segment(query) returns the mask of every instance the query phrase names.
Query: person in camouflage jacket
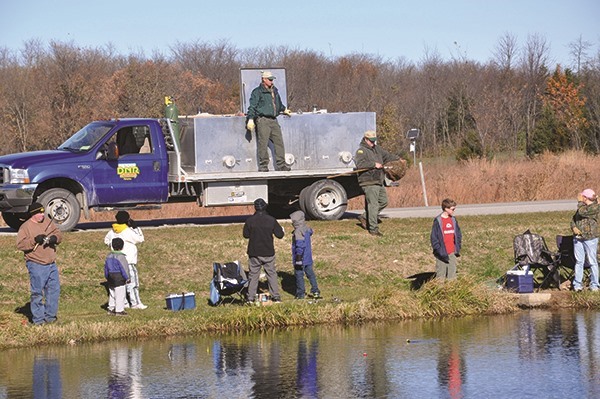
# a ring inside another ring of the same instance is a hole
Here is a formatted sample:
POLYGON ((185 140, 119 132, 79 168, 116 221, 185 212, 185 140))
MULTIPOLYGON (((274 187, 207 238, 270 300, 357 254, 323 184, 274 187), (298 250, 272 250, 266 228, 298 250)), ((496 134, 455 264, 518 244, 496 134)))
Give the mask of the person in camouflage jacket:
POLYGON ((595 192, 591 189, 586 189, 579 194, 577 210, 571 221, 571 229, 574 234, 574 252, 576 260, 575 271, 575 276, 573 282, 573 289, 576 291, 581 291, 583 287, 583 273, 584 263, 588 262, 591 272, 590 291, 596 291, 600 288, 599 284, 597 255, 598 241, 598 220, 600 217, 600 206, 595 192))

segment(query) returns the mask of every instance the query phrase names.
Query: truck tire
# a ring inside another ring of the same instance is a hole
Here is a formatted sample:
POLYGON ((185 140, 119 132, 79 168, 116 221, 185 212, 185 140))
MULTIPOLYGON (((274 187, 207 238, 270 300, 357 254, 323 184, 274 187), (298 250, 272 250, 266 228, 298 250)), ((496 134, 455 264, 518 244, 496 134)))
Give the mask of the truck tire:
POLYGON ((2 212, 2 216, 4 221, 8 226, 17 231, 18 231, 21 226, 28 217, 27 213, 14 213, 2 212))
POLYGON ((331 179, 321 179, 301 191, 299 204, 306 215, 309 219, 324 220, 335 220, 340 219, 346 210, 348 201, 347 194, 343 186, 336 181, 331 179))
POLYGON ((37 200, 39 202, 44 206, 46 215, 51 218, 61 231, 70 231, 76 226, 79 221, 81 212, 80 205, 75 196, 75 194, 65 189, 59 188, 53 188, 42 193, 37 200))

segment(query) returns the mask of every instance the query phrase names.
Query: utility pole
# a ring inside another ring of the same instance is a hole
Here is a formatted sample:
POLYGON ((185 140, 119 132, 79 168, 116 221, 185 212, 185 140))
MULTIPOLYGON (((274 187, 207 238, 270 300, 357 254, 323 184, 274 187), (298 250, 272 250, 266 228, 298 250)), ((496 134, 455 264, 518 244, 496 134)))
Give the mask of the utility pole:
MULTIPOLYGON (((406 138, 410 140, 410 144, 409 151, 413 153, 413 165, 416 165, 416 141, 420 135, 420 130, 416 128, 411 128, 406 134, 406 138)), ((422 162, 419 162, 419 167, 424 203, 427 208, 428 203, 425 183, 422 162)))

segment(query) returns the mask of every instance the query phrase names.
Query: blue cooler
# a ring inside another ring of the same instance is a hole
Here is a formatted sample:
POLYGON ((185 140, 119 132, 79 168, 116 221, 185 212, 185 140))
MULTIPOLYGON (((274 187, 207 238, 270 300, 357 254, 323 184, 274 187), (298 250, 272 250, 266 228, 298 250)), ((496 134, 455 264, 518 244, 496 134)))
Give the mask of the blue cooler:
POLYGON ((506 289, 512 291, 519 293, 533 293, 533 273, 528 270, 508 270, 506 276, 506 289))
POLYGON ((168 310, 177 311, 182 310, 195 309, 196 307, 195 297, 195 293, 191 293, 173 294, 168 295, 165 299, 166 299, 166 306, 168 310))

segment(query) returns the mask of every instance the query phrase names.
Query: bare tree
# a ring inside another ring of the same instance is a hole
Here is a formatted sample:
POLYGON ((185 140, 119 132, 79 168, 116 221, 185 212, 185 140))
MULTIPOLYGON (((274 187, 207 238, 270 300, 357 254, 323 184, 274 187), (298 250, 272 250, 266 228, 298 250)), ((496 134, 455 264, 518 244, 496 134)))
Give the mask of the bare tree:
POLYGON ((587 54, 588 50, 592 47, 592 42, 584 41, 581 34, 576 41, 569 43, 569 54, 573 57, 572 61, 575 67, 575 71, 578 73, 581 71, 582 65, 587 62, 587 54))
POLYGON ((513 69, 515 61, 518 51, 517 42, 517 38, 513 35, 507 32, 499 38, 498 43, 497 43, 493 52, 494 58, 493 62, 497 65, 500 70, 505 72, 513 69))
POLYGON ((545 38, 536 34, 528 36, 526 45, 523 51, 521 59, 521 71, 524 77, 526 86, 525 97, 525 107, 524 114, 526 119, 525 134, 526 132, 525 144, 526 154, 531 154, 531 141, 533 132, 535 129, 535 124, 541 108, 540 96, 545 88, 545 80, 548 75, 548 68, 549 46, 545 38))

